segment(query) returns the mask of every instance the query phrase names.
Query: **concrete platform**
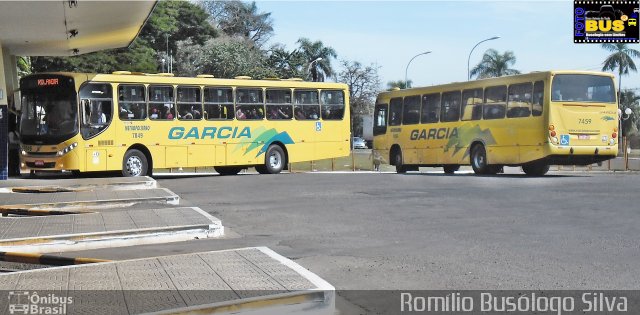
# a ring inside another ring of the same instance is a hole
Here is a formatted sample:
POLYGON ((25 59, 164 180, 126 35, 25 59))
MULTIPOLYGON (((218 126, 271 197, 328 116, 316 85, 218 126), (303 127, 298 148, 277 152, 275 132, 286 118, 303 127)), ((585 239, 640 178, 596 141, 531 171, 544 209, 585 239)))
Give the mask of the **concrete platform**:
POLYGON ((4 193, 0 194, 0 208, 36 209, 41 210, 51 209, 54 210, 81 210, 90 208, 95 209, 121 206, 119 207, 140 203, 166 203, 176 205, 179 203, 179 197, 168 189, 162 188, 153 188, 149 189, 137 189, 119 190, 99 189, 87 191, 81 191, 50 193, 4 193))
POLYGON ((7 192, 8 188, 17 187, 49 187, 53 186, 80 189, 124 187, 135 189, 146 188, 156 188, 156 183, 153 178, 146 176, 140 177, 116 177, 94 178, 9 178, 8 180, 0 181, 0 192, 7 192))
POLYGON ((259 247, 122 261, 26 271, 0 275, 0 293, 14 292, 9 298, 0 295, 0 313, 8 313, 9 308, 30 304, 29 295, 52 296, 67 298, 65 302, 56 304, 65 307, 66 314, 139 314, 146 313, 169 314, 185 313, 210 314, 335 314, 335 288, 325 281, 294 262, 264 247, 259 247))
POLYGON ((44 253, 85 250, 90 249, 183 241, 199 238, 218 237, 224 235, 224 229, 220 220, 214 217, 197 207, 129 210, 114 212, 90 213, 48 216, 26 217, 0 217, 0 251, 17 252, 44 253))

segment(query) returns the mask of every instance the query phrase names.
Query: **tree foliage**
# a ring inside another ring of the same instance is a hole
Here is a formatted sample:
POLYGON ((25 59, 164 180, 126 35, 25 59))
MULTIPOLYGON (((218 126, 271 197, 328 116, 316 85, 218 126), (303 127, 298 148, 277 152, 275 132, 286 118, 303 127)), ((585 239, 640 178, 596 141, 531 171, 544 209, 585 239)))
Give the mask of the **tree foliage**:
POLYGON ((406 80, 399 80, 395 81, 391 81, 387 83, 387 87, 389 91, 394 89, 396 88, 403 89, 410 88, 412 85, 412 81, 410 80, 404 81, 406 80))
POLYGON ((613 53, 607 57, 603 63, 602 71, 613 71, 618 70, 618 77, 619 81, 618 85, 619 89, 618 92, 621 98, 620 92, 621 90, 621 81, 622 75, 628 75, 630 70, 637 73, 637 68, 632 58, 640 58, 640 51, 633 49, 626 43, 606 43, 602 44, 602 48, 613 53))
POLYGON ((274 70, 278 78, 301 78, 305 76, 305 71, 304 67, 305 61, 304 55, 297 49, 289 52, 282 44, 274 44, 268 52, 268 66, 274 70))
POLYGON ((297 42, 300 46, 299 50, 306 60, 310 80, 316 82, 323 82, 327 78, 334 76, 334 71, 331 64, 331 59, 337 58, 337 54, 333 48, 326 46, 320 41, 316 41, 314 42, 306 38, 300 38, 297 42))
POLYGON ((511 51, 506 51, 503 55, 494 49, 488 49, 484 54, 481 62, 472 69, 470 73, 471 77, 475 76, 479 79, 518 74, 521 72, 511 68, 509 68, 515 64, 516 60, 515 54, 511 51))
POLYGON ((380 89, 381 82, 378 73, 379 67, 375 65, 363 66, 360 62, 343 60, 340 62, 342 69, 337 76, 338 82, 347 84, 349 88, 350 98, 350 110, 352 114, 352 125, 354 134, 362 135, 362 117, 372 115, 376 97, 380 89))
POLYGON ((209 21, 219 30, 230 37, 240 37, 248 40, 252 42, 258 47, 262 47, 264 43, 268 41, 273 34, 273 22, 271 18, 271 13, 259 12, 258 8, 255 2, 247 3, 236 0, 230 1, 202 1, 198 3, 210 16, 209 21))
POLYGON ((640 131, 640 95, 633 90, 629 89, 621 90, 620 97, 620 107, 623 113, 626 108, 630 108, 632 112, 630 116, 622 122, 623 135, 638 134, 638 131, 640 131))

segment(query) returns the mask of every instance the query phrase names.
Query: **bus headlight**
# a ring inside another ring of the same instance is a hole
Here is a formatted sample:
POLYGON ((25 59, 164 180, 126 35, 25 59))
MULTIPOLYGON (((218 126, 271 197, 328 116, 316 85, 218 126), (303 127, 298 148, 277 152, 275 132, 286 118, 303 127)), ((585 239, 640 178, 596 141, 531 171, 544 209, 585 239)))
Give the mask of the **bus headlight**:
POLYGON ((62 150, 61 150, 57 152, 57 156, 62 156, 74 149, 76 146, 77 148, 77 142, 74 142, 74 143, 68 146, 62 150))
POLYGON ((24 150, 21 150, 21 154, 24 156, 28 155, 26 154, 28 153, 24 150))

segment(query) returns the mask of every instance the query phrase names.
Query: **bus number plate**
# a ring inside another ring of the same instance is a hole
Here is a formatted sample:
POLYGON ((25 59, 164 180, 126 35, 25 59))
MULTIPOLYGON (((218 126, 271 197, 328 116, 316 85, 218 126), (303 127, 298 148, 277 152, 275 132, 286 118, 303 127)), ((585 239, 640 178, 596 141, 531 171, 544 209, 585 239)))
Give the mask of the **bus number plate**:
POLYGON ((578 139, 581 140, 589 140, 590 138, 590 136, 588 135, 578 135, 578 139))
POLYGON ((44 161, 42 160, 36 160, 35 163, 36 166, 44 166, 44 161))

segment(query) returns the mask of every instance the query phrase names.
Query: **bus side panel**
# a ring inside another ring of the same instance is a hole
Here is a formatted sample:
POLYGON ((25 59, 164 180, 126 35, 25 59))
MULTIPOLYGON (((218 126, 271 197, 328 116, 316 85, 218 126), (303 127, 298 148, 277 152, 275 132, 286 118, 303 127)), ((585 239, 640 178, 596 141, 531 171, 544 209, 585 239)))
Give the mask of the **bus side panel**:
POLYGON ((520 159, 519 156, 519 150, 517 146, 518 139, 517 128, 514 124, 509 121, 514 119, 504 118, 505 119, 487 120, 484 125, 489 131, 496 143, 486 143, 487 149, 487 159, 489 164, 518 164, 520 159))
POLYGON ((84 152, 86 153, 85 158, 86 163, 85 170, 90 172, 91 171, 107 171, 107 149, 88 149, 84 152))
POLYGON ((166 148, 165 155, 166 167, 170 168, 177 167, 182 167, 186 165, 188 161, 187 148, 186 146, 167 146, 166 148))
MULTIPOLYGON (((119 147, 111 146, 107 148, 107 170, 122 170, 123 159, 126 152, 126 148, 121 146, 119 147)), ((155 158, 154 160, 154 166, 155 164, 155 158)))
POLYGON ((216 160, 216 146, 209 144, 197 144, 188 146, 188 163, 187 163, 189 167, 198 167, 209 166, 214 164, 216 160))
MULTIPOLYGON (((332 121, 319 121, 320 125, 316 122, 304 128, 311 131, 312 133, 311 139, 316 143, 315 148, 316 159, 324 159, 343 156, 348 156, 350 152, 351 146, 349 138, 350 134, 348 120, 332 121)), ((306 159, 307 160, 313 159, 309 155, 306 159)))
POLYGON ((525 163, 543 158, 544 156, 544 152, 543 147, 547 141, 545 132, 547 128, 544 128, 544 120, 542 115, 537 117, 531 117, 519 119, 518 120, 520 128, 518 131, 518 137, 520 145, 519 147, 520 163, 525 163))

